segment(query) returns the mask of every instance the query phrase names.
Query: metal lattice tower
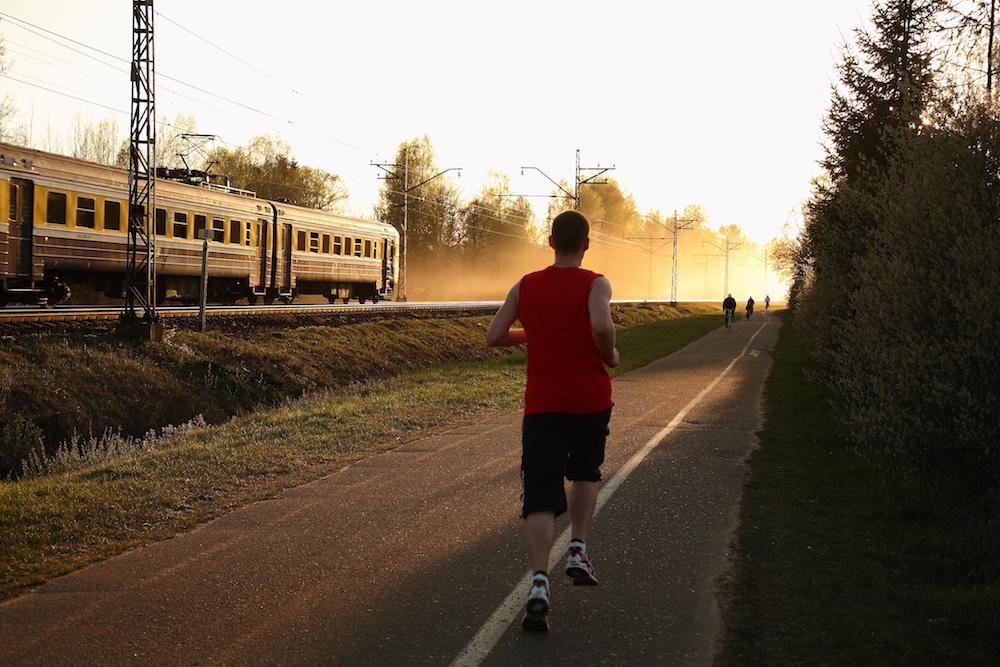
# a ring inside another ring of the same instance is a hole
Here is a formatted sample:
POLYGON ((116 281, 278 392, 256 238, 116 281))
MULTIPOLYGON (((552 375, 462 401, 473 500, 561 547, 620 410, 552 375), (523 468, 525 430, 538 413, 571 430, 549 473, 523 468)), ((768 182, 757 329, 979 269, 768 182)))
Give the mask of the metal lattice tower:
POLYGON ((692 229, 696 220, 690 219, 686 219, 682 220, 678 219, 676 210, 673 217, 672 234, 672 241, 673 245, 672 254, 672 269, 671 282, 670 305, 677 305, 678 263, 678 235, 679 231, 692 229))
POLYGON ((154 15, 153 0, 133 0, 133 42, 131 72, 131 112, 129 158, 129 197, 125 297, 125 310, 121 318, 126 322, 138 322, 152 323, 156 320, 155 233, 155 117, 154 94, 155 87, 154 52, 154 15))

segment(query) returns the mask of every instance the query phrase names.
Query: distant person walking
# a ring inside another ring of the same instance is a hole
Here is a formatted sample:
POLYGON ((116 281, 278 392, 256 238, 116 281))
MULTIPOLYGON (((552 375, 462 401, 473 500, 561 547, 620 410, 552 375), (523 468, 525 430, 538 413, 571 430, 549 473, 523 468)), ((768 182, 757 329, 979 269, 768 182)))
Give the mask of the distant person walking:
POLYGON ((725 322, 726 328, 731 328, 734 318, 735 311, 737 306, 737 303, 730 293, 724 300, 722 304, 725 316, 725 322))
POLYGON ((769 295, 766 295, 765 300, 765 311, 766 313, 769 309, 770 299, 769 295))
POLYGON ((555 538, 555 518, 569 509, 573 537, 566 558, 565 571, 575 585, 596 585, 598 581, 588 556, 587 546, 598 493, 612 403, 610 378, 604 366, 617 367, 620 357, 615 345, 615 331, 610 312, 611 284, 604 276, 579 268, 589 245, 589 222, 577 211, 564 211, 553 220, 549 244, 556 254, 553 265, 525 276, 513 286, 492 321, 485 339, 490 347, 527 344, 528 355, 522 439, 522 516, 525 520, 525 537, 532 578, 521 627, 534 631, 548 631, 549 602, 548 560, 555 538), (563 478, 573 481, 568 503, 563 478), (517 319, 524 329, 510 329, 517 319))
POLYGON ((745 308, 746 312, 746 319, 748 320, 750 319, 754 309, 754 304, 755 304, 754 300, 751 296, 748 300, 745 308))

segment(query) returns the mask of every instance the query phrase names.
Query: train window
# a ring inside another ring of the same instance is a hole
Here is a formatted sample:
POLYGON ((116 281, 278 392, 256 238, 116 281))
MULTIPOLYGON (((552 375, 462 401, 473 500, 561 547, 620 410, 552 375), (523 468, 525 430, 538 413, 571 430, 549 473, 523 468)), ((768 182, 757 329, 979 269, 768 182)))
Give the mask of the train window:
POLYGON ((225 242, 225 221, 223 218, 213 217, 212 228, 214 232, 214 236, 213 240, 221 243, 225 242))
POLYGON ((9 205, 9 221, 16 221, 17 219, 20 189, 19 184, 11 182, 9 190, 10 194, 9 205))
POLYGON ((371 241, 366 239, 364 242, 364 256, 369 258, 372 257, 372 246, 371 241))
POLYGON ((104 205, 104 212, 103 229, 111 231, 121 231, 121 202, 113 200, 105 200, 104 205))
POLYGON ((248 247, 252 245, 252 225, 251 221, 246 221, 244 229, 244 245, 248 247))
POLYGON ((172 235, 175 238, 186 239, 188 230, 188 217, 186 213, 175 211, 174 216, 172 235))
POLYGON ((354 254, 357 258, 362 256, 362 241, 359 237, 354 240, 354 254))
POLYGON ((322 254, 330 254, 330 235, 324 234, 322 238, 322 254))
POLYGON ((66 209, 67 199, 66 194, 57 192, 49 192, 47 195, 47 213, 46 222, 52 224, 66 224, 66 209))
POLYGON ((76 227, 95 228, 96 210, 95 199, 90 197, 77 196, 77 202, 76 227))
POLYGON ((379 255, 379 243, 380 242, 376 241, 373 244, 373 258, 378 259, 379 255))
POLYGON ((167 230, 167 212, 165 209, 157 208, 155 210, 155 234, 161 236, 166 236, 167 230))
POLYGON ((333 255, 342 255, 342 238, 339 236, 333 236, 333 255))
POLYGON ((199 235, 201 231, 205 230, 207 226, 207 218, 205 215, 195 214, 194 217, 194 228, 193 239, 200 239, 199 235))
POLYGON ((242 235, 243 229, 242 222, 234 219, 230 221, 229 230, 229 237, 228 242, 230 243, 242 245, 243 241, 242 235))
POLYGON ((319 234, 316 232, 310 232, 309 241, 309 252, 314 253, 319 253, 319 234))
POLYGON ((298 231, 297 234, 296 241, 295 250, 300 251, 306 251, 306 231, 298 231))

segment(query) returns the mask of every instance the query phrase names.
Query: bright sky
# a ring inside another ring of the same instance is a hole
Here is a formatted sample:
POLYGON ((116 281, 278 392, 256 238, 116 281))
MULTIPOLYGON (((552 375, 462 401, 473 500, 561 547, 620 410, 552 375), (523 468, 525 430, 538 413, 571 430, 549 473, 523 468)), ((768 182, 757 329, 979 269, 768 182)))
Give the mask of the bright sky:
MULTIPOLYGON (((870 14, 871 0, 792 0, 685 2, 559 0, 489 3, 470 0, 352 0, 348 2, 156 1, 157 115, 164 120, 182 112, 196 117, 199 132, 217 134, 231 147, 266 131, 282 136, 300 161, 342 175, 349 189, 351 212, 369 214, 380 184, 372 161, 391 161, 399 142, 427 133, 437 152, 439 167, 464 167, 459 184, 471 198, 490 168, 510 174, 516 194, 543 194, 552 188, 546 179, 521 165, 536 166, 555 179, 572 179, 577 148, 584 166, 617 166, 613 174, 642 209, 674 210, 691 203, 705 206, 713 226, 739 224, 758 242, 777 236, 792 211, 805 199, 821 153, 821 119, 827 107, 840 45, 870 14), (183 26, 266 73, 254 70, 206 44, 175 24, 183 26)), ((76 113, 93 120, 113 114, 127 133, 130 88, 124 63, 63 40, 79 54, 44 38, 2 15, 0 29, 13 64, 8 75, 127 112, 123 114, 0 77, 0 96, 11 95, 38 143, 50 131, 68 138, 76 113)), ((3 0, 0 12, 128 60, 131 46, 131 3, 124 0, 3 0)), ((546 200, 536 199, 536 210, 544 215, 546 200)))

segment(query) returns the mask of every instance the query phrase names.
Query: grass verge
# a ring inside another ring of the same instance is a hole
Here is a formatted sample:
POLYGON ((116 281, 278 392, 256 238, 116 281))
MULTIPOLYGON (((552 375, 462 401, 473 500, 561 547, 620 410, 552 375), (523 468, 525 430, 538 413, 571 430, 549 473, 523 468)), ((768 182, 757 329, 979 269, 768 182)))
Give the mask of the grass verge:
MULTIPOLYGON (((357 459, 447 427, 518 407, 523 397, 524 354, 519 352, 483 361, 448 364, 337 390, 321 391, 211 427, 192 429, 157 443, 155 448, 70 472, 0 484, 0 598, 11 597, 56 576, 146 542, 168 537, 238 506, 276 494, 283 489, 315 479, 357 459)), ((683 312, 681 318, 635 325, 618 333, 623 362, 616 375, 671 353, 720 325, 720 317, 683 312)))
POLYGON ((802 372, 809 367, 808 356, 793 326, 784 326, 775 351, 774 366, 765 388, 765 423, 758 448, 750 459, 751 472, 744 494, 732 579, 728 584, 727 632, 720 665, 768 664, 994 664, 1000 652, 1000 534, 997 525, 954 514, 932 515, 907 503, 881 480, 875 468, 850 447, 828 391, 807 381, 802 372))

